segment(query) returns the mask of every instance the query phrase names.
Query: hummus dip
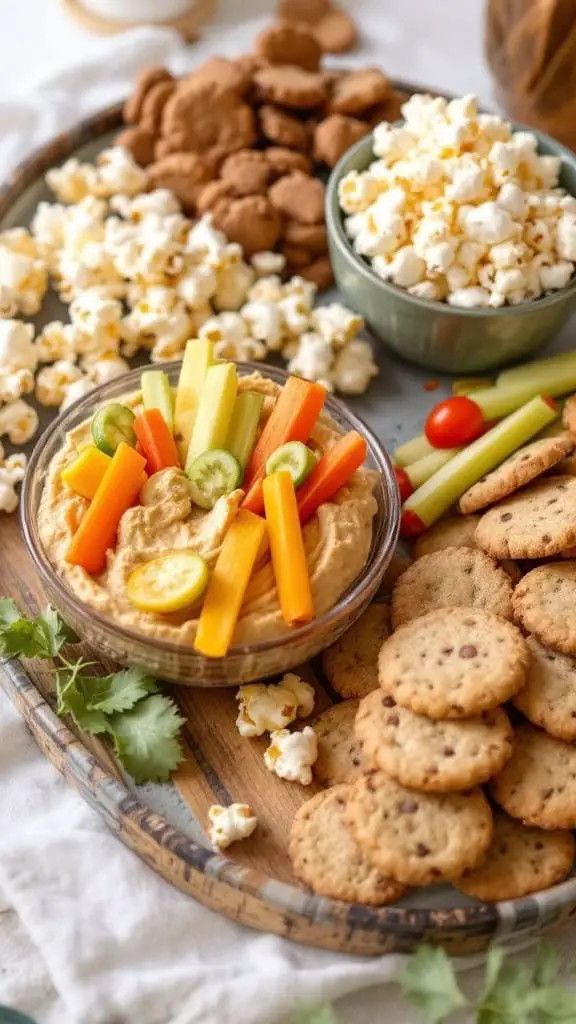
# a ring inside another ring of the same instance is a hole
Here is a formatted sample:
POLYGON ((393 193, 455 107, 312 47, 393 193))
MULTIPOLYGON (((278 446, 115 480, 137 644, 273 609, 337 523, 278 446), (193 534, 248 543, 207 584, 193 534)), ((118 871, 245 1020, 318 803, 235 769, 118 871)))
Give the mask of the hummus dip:
MULTIPOLYGON (((150 477, 139 494, 142 504, 128 509, 121 518, 115 549, 108 550, 106 570, 92 577, 83 568, 67 563, 65 555, 89 501, 73 493, 61 480, 62 470, 76 458, 78 448, 91 442, 91 420, 86 420, 66 436, 65 444, 51 462, 40 505, 38 519, 40 536, 47 558, 59 576, 78 599, 124 627, 156 639, 192 645, 197 630, 200 605, 177 613, 161 615, 139 611, 129 600, 126 587, 129 576, 140 564, 174 549, 193 549, 213 567, 227 530, 245 494, 240 489, 219 499, 213 509, 208 512, 192 504, 188 479, 182 470, 170 467, 150 477)), ((378 508, 372 492, 378 476, 374 471, 362 468, 339 490, 333 500, 322 505, 302 529, 312 589, 316 617, 331 609, 366 565, 371 545, 372 521, 378 508)), ((252 574, 235 632, 234 644, 247 644, 271 639, 292 632, 282 617, 271 562, 263 559, 252 574)), ((265 395, 261 425, 267 420, 281 387, 274 382, 257 374, 239 378, 239 391, 257 391, 265 395)), ((321 454, 335 443, 342 434, 328 414, 321 415, 307 444, 321 454)), ((141 412, 139 392, 115 399, 141 412)))

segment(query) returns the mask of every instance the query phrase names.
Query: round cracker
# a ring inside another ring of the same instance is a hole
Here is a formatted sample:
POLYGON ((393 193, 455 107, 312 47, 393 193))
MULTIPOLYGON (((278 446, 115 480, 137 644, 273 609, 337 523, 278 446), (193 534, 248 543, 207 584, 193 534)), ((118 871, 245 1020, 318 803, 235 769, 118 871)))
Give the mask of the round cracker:
POLYGON ((494 504, 531 482, 566 457, 574 448, 574 440, 570 434, 565 433, 556 437, 544 438, 535 441, 517 450, 499 466, 478 481, 461 496, 459 506, 462 513, 469 514, 494 504))
POLYGON ((576 543, 576 517, 573 512, 576 505, 576 478, 569 476, 554 476, 535 483, 528 488, 510 497, 485 513, 481 518, 476 531, 476 542, 480 548, 495 558, 523 558, 534 559, 547 557, 558 554, 576 543))
POLYGON ((318 756, 313 768, 314 775, 317 781, 328 787, 343 783, 350 783, 362 774, 362 754, 361 745, 354 735, 354 724, 359 704, 359 700, 348 700, 332 706, 318 715, 312 723, 317 738, 318 756))
POLYGON ((382 644, 390 632, 390 618, 389 605, 382 603, 373 603, 356 622, 333 646, 324 651, 322 658, 322 667, 333 689, 344 698, 360 698, 378 687, 378 655, 382 644))

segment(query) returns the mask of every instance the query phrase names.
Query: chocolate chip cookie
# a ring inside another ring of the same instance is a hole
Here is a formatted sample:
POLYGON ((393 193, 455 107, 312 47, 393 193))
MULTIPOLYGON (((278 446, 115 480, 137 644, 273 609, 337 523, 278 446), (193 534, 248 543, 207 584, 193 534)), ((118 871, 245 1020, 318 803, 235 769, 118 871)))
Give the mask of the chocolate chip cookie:
POLYGON ((378 655, 382 644, 390 632, 390 614, 388 605, 376 603, 370 606, 350 629, 331 647, 324 651, 322 658, 322 667, 333 689, 344 698, 361 698, 378 687, 378 655))
POLYGON ((537 440, 517 450, 498 467, 483 477, 463 494, 459 503, 460 510, 464 513, 472 513, 496 503, 529 483, 558 463, 571 452, 574 446, 574 440, 570 434, 565 433, 559 436, 537 440))
POLYGON ((318 756, 313 768, 314 775, 317 781, 328 787, 343 783, 352 782, 362 774, 362 746, 354 734, 354 724, 359 705, 359 700, 350 700, 336 704, 319 714, 311 724, 316 734, 318 747, 318 756))
POLYGON ((552 648, 566 654, 576 655, 576 624, 574 620, 574 610, 576 606, 576 562, 555 562, 535 568, 525 575, 514 591, 513 606, 515 619, 528 632, 536 636, 544 646, 552 648))
POLYGON ((529 724, 522 724, 516 729, 513 756, 500 774, 493 779, 490 786, 493 797, 510 816, 520 819, 526 824, 545 829, 576 829, 576 747, 553 737, 529 724))
POLYGON ((527 642, 532 654, 532 661, 528 671, 526 685, 513 699, 514 705, 534 724, 541 727, 551 735, 568 742, 574 742, 576 738, 576 658, 548 649, 540 644, 534 637, 528 637, 527 642))
POLYGON ((476 530, 476 541, 479 547, 495 558, 544 558, 558 554, 576 543, 576 518, 574 511, 576 504, 576 478, 569 476, 555 476, 538 482, 498 504, 482 516, 476 530))

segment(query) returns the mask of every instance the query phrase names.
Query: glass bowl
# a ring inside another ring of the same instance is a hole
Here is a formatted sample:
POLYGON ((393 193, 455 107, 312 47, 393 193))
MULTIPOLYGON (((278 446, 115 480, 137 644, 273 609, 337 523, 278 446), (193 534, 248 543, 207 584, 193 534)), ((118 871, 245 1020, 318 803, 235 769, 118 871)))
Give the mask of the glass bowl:
MULTIPOLYGON (((49 599, 79 636, 98 651, 120 663, 143 667, 158 678, 195 686, 216 686, 235 685, 283 673, 303 663, 333 643, 363 612, 376 593, 392 556, 399 531, 400 501, 391 462, 385 450, 370 429, 338 399, 328 395, 324 408, 343 431, 356 430, 365 435, 368 445, 367 465, 379 471, 380 478, 375 490, 377 512, 373 521, 373 535, 368 560, 363 570, 333 608, 310 623, 278 637, 231 648, 225 658, 208 659, 198 654, 188 645, 152 638, 120 625, 81 601, 67 586, 47 559, 39 534, 37 515, 43 488, 51 461, 63 444, 67 433, 92 415, 97 407, 139 389, 140 369, 99 387, 75 403, 53 422, 40 439, 31 457, 23 484, 20 517, 24 540, 49 599)), ((279 384, 284 384, 288 378, 287 372, 268 365, 243 363, 238 365, 239 375, 244 376, 257 371, 279 384)), ((177 383, 181 363, 169 362, 154 367, 167 373, 173 386, 177 383)))

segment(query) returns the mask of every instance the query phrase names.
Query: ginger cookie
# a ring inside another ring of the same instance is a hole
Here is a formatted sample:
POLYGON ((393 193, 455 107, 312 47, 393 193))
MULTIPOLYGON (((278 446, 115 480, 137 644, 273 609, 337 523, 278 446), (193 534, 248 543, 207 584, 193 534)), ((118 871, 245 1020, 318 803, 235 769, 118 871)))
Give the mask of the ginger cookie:
POLYGON ((267 62, 274 65, 292 65, 314 72, 319 70, 322 54, 322 49, 314 32, 305 24, 296 22, 278 21, 263 30, 257 38, 255 45, 255 52, 267 62))
POLYGON ((390 92, 390 83, 387 77, 377 68, 367 68, 353 71, 334 83, 332 95, 330 102, 330 113, 337 113, 347 115, 357 115, 386 100, 390 92))
POLYGON ((304 249, 310 253, 325 252, 327 247, 327 233, 325 224, 311 224, 309 225, 301 224, 296 221, 288 221, 284 227, 283 238, 285 243, 304 249))
POLYGON ((379 680, 382 690, 403 707, 435 719, 467 718, 495 707, 514 696, 524 684, 530 657, 529 649, 520 632, 515 626, 496 615, 481 609, 452 608, 433 611, 403 626, 384 642, 379 654, 379 680))
POLYGON ((526 574, 515 589, 513 597, 513 605, 515 620, 528 632, 536 636, 544 646, 549 647, 568 655, 576 655, 576 624, 574 620, 574 610, 576 606, 576 562, 553 562, 536 568, 526 574))
POLYGON ((362 752, 361 745, 354 735, 354 723, 359 704, 359 700, 350 700, 334 705, 318 715, 311 724, 316 734, 318 745, 318 757, 313 767, 314 777, 326 787, 352 782, 362 774, 362 752))
POLYGON ((163 160, 153 163, 148 169, 148 182, 151 189, 157 189, 164 188, 172 191, 186 212, 194 212, 196 208, 196 202, 204 187, 211 178, 211 174, 201 157, 193 153, 178 153, 167 156, 163 160))
POLYGON ((576 395, 572 395, 566 402, 562 414, 562 422, 564 427, 569 431, 572 436, 576 439, 576 395))
POLYGON ((246 196, 223 203, 222 210, 219 206, 214 209, 214 218, 216 226, 226 235, 229 241, 239 243, 247 256, 259 252, 273 250, 281 234, 282 222, 280 216, 265 196, 246 196))
POLYGON ((324 201, 325 191, 323 183, 318 179, 296 171, 278 180, 272 186, 269 193, 270 202, 282 215, 301 224, 310 225, 322 223, 324 214, 324 201))
POLYGON ((478 716, 459 721, 438 721, 419 715, 397 705, 392 697, 375 690, 360 702, 354 730, 361 747, 365 770, 380 769, 407 788, 433 792, 446 792, 467 789, 485 782, 500 771, 512 755, 513 731, 506 714, 499 708, 484 712, 478 716))
POLYGON ((197 212, 201 216, 207 212, 213 210, 221 200, 232 197, 234 190, 231 183, 221 180, 214 180, 203 187, 197 198, 196 204, 197 212))
POLYGON ((479 788, 460 793, 419 793, 401 786, 382 772, 373 772, 358 780, 348 789, 347 820, 353 835, 366 859, 385 875, 409 885, 423 886, 457 878, 467 869, 477 866, 491 843, 493 829, 491 808, 479 788))
POLYGON ((140 166, 145 167, 153 162, 156 137, 154 133, 146 128, 139 125, 126 128, 115 137, 114 144, 120 146, 129 151, 134 159, 140 166))
POLYGON ((296 170, 307 174, 311 172, 312 168, 310 159, 302 153, 279 146, 271 146, 264 151, 265 156, 271 166, 273 175, 275 179, 296 170))
POLYGON ((367 861, 355 841, 346 822, 347 798, 349 789, 348 785, 338 785, 326 791, 319 793, 300 807, 296 814, 290 831, 288 851, 296 877, 316 893, 335 899, 376 906, 396 901, 405 893, 404 886, 380 874, 378 870, 367 861))
POLYGON ((209 81, 191 79, 180 83, 165 105, 162 120, 162 134, 166 139, 176 134, 182 143, 180 149, 201 155, 204 160, 216 162, 241 149, 251 148, 257 140, 254 110, 241 100, 237 92, 209 81))
POLYGON ((492 842, 479 866, 465 872, 463 876, 454 882, 456 888, 467 895, 488 902, 515 899, 549 888, 564 879, 571 872, 575 851, 575 841, 571 832, 558 830, 545 832, 540 829, 528 827, 500 812, 494 815, 494 829, 492 842))
POLYGON ((159 66, 151 66, 144 69, 138 77, 131 94, 124 104, 123 113, 123 119, 126 124, 137 124, 140 119, 143 103, 147 94, 153 86, 161 82, 173 82, 173 76, 166 68, 159 66))
POLYGON ((253 64, 244 60, 233 60, 220 56, 213 56, 193 71, 183 82, 187 83, 192 82, 216 87, 235 93, 239 96, 243 97, 250 87, 253 73, 256 68, 253 64))
POLYGON ((532 660, 527 675, 526 685, 513 699, 514 705, 534 724, 542 728, 554 737, 570 742, 576 741, 576 658, 544 648, 534 637, 528 637, 527 642, 532 654, 532 660))
POLYGON ((254 81, 260 99, 266 103, 275 103, 292 109, 305 111, 310 110, 322 104, 325 98, 325 88, 321 75, 297 67, 281 65, 266 67, 255 72, 254 81))
POLYGON ((390 634, 390 620, 389 605, 374 603, 369 606, 363 614, 338 641, 322 653, 322 668, 334 690, 343 698, 363 697, 378 687, 378 655, 382 644, 390 634))
POLYGON ((165 105, 168 100, 173 94, 176 88, 176 82, 169 80, 165 80, 156 83, 150 88, 144 98, 141 106, 140 121, 140 125, 147 128, 153 132, 158 133, 160 126, 165 105))
POLYGON ((563 459, 574 448, 574 440, 567 432, 559 436, 537 440, 519 449, 494 470, 483 477, 461 496, 459 504, 460 510, 465 514, 475 512, 499 501, 531 482, 563 459))
POLYGON ((260 128, 265 138, 277 144, 277 147, 293 149, 305 152, 309 149, 310 135, 307 125, 296 117, 268 104, 261 107, 258 113, 260 128))
POLYGON ((338 8, 332 8, 323 15, 314 25, 314 32, 323 52, 337 54, 346 52, 354 48, 357 42, 357 31, 355 23, 348 13, 338 8))
POLYGON ((491 781, 490 786, 493 797, 511 817, 520 819, 526 824, 545 829, 576 829, 576 746, 550 736, 545 732, 526 723, 519 726, 515 733, 513 756, 501 772, 491 781))
POLYGON ((298 272, 303 268, 309 265, 312 259, 311 254, 308 250, 294 246, 284 242, 281 248, 281 250, 286 258, 287 267, 298 272))
POLYGON ((450 547, 463 547, 476 548, 475 533, 480 517, 476 516, 450 516, 437 522, 416 540, 413 546, 413 554, 416 559, 420 558, 424 555, 450 547))
POLYGON ((220 170, 220 179, 231 186, 233 194, 239 197, 253 195, 266 195, 269 181, 272 175, 272 170, 264 152, 254 150, 241 150, 229 157, 225 160, 220 170))
POLYGON ((368 133, 368 127, 365 123, 354 118, 338 114, 332 114, 319 123, 315 129, 313 140, 313 150, 315 159, 331 168, 335 165, 343 154, 353 145, 368 133))
POLYGON ((332 9, 332 5, 331 0, 278 0, 277 9, 277 17, 284 19, 315 24, 326 14, 332 9))
POLYGON ((301 270, 300 276, 314 284, 319 292, 325 291, 334 285, 334 278, 331 261, 327 255, 316 259, 306 267, 301 270))
POLYGON ((392 594, 392 625, 396 628, 435 609, 452 607, 485 609, 507 619, 512 619, 512 585, 508 575, 496 562, 479 550, 464 547, 450 548, 422 556, 398 580, 392 594))
POLYGON ((576 478, 569 476, 555 476, 537 482, 521 492, 510 497, 485 513, 481 518, 476 531, 476 542, 479 547, 495 558, 543 558, 558 554, 576 543, 576 518, 574 511, 576 500, 576 478))

